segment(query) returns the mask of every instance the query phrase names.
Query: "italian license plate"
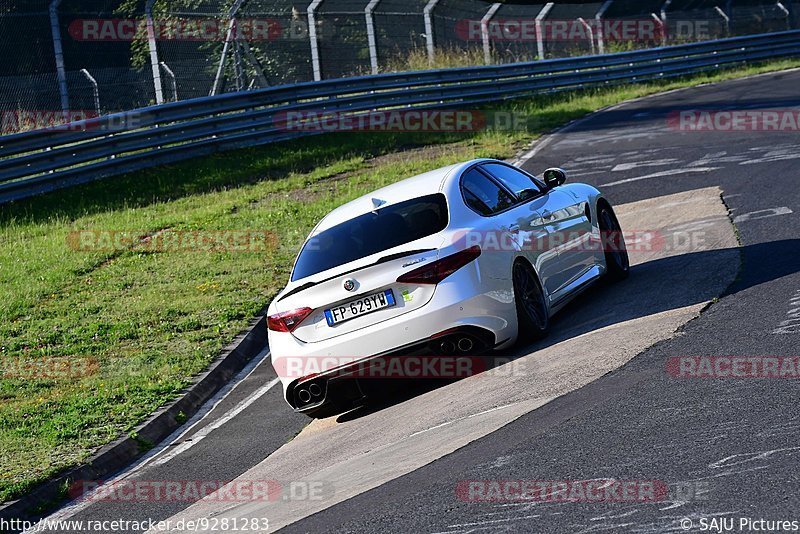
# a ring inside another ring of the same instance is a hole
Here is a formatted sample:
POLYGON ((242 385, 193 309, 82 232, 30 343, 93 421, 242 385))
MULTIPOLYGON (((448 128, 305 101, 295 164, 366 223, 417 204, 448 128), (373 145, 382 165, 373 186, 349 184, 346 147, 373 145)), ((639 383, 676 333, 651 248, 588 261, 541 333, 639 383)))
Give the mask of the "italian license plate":
POLYGON ((376 311, 382 309, 394 306, 396 303, 391 289, 386 291, 365 296, 324 311, 328 325, 332 326, 376 311))

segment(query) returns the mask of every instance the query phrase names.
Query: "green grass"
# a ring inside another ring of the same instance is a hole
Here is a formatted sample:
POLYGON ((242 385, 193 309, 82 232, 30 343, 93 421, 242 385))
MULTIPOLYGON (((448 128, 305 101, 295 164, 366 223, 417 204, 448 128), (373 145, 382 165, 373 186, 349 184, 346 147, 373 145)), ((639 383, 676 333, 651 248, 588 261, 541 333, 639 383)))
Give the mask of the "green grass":
POLYGON ((130 431, 149 414, 175 397, 266 304, 287 280, 292 259, 309 229, 332 208, 381 186, 433 168, 477 157, 509 158, 543 132, 602 107, 639 96, 688 85, 797 66, 799 62, 783 62, 669 82, 547 96, 506 104, 502 108, 530 116, 529 131, 482 131, 467 135, 415 134, 337 134, 218 155, 82 186, 0 208, 0 500, 12 499, 60 471, 83 462, 98 447, 130 431), (274 247, 259 253, 222 252, 74 251, 68 244, 69 232, 90 229, 137 231, 245 229, 274 232, 278 239, 274 247), (26 359, 36 363, 60 357, 96 359, 95 373, 80 377, 16 377, 8 375, 8 362, 26 359))

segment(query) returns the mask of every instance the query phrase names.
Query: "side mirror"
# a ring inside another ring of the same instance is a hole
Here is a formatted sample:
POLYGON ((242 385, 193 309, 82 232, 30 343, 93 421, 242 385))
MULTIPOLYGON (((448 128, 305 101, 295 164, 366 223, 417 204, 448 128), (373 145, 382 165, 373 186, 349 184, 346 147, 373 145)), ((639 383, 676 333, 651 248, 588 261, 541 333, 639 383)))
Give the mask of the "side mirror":
POLYGON ((567 175, 566 171, 560 168, 550 168, 545 170, 543 174, 543 179, 548 189, 552 189, 561 185, 565 183, 567 179, 567 175))

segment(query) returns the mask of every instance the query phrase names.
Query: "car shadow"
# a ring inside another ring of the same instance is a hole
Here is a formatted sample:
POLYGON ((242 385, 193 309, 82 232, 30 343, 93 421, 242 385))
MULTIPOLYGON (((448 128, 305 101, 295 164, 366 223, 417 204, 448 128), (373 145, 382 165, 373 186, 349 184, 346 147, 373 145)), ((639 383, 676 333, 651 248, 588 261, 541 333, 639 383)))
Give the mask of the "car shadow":
MULTIPOLYGON (((502 353, 487 356, 486 371, 551 345, 616 324, 709 301, 717 297, 723 298, 762 284, 800 271, 800 238, 732 248, 688 253, 651 261, 634 266, 628 279, 616 284, 597 283, 553 317, 550 336, 533 344, 517 345, 502 353), (731 284, 727 283, 738 270, 738 276, 731 284)), ((368 404, 338 416, 337 422, 342 423, 370 415, 458 380, 405 380, 383 381, 368 392, 368 404)))

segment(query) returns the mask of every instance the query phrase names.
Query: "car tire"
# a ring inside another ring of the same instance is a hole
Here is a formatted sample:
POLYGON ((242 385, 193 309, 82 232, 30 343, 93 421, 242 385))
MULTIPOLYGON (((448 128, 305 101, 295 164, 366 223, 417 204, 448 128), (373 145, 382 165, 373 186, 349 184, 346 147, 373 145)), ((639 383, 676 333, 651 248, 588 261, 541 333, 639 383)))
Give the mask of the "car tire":
POLYGON ((612 282, 620 281, 628 278, 630 271, 630 264, 624 238, 621 227, 616 216, 613 211, 609 206, 601 204, 598 216, 598 220, 601 236, 601 241, 605 257, 606 267, 606 279, 612 282))
POLYGON ((550 324, 548 307, 543 289, 533 268, 527 262, 519 261, 514 264, 512 271, 512 276, 519 330, 518 338, 522 341, 533 341, 544 338, 548 333, 550 324))

